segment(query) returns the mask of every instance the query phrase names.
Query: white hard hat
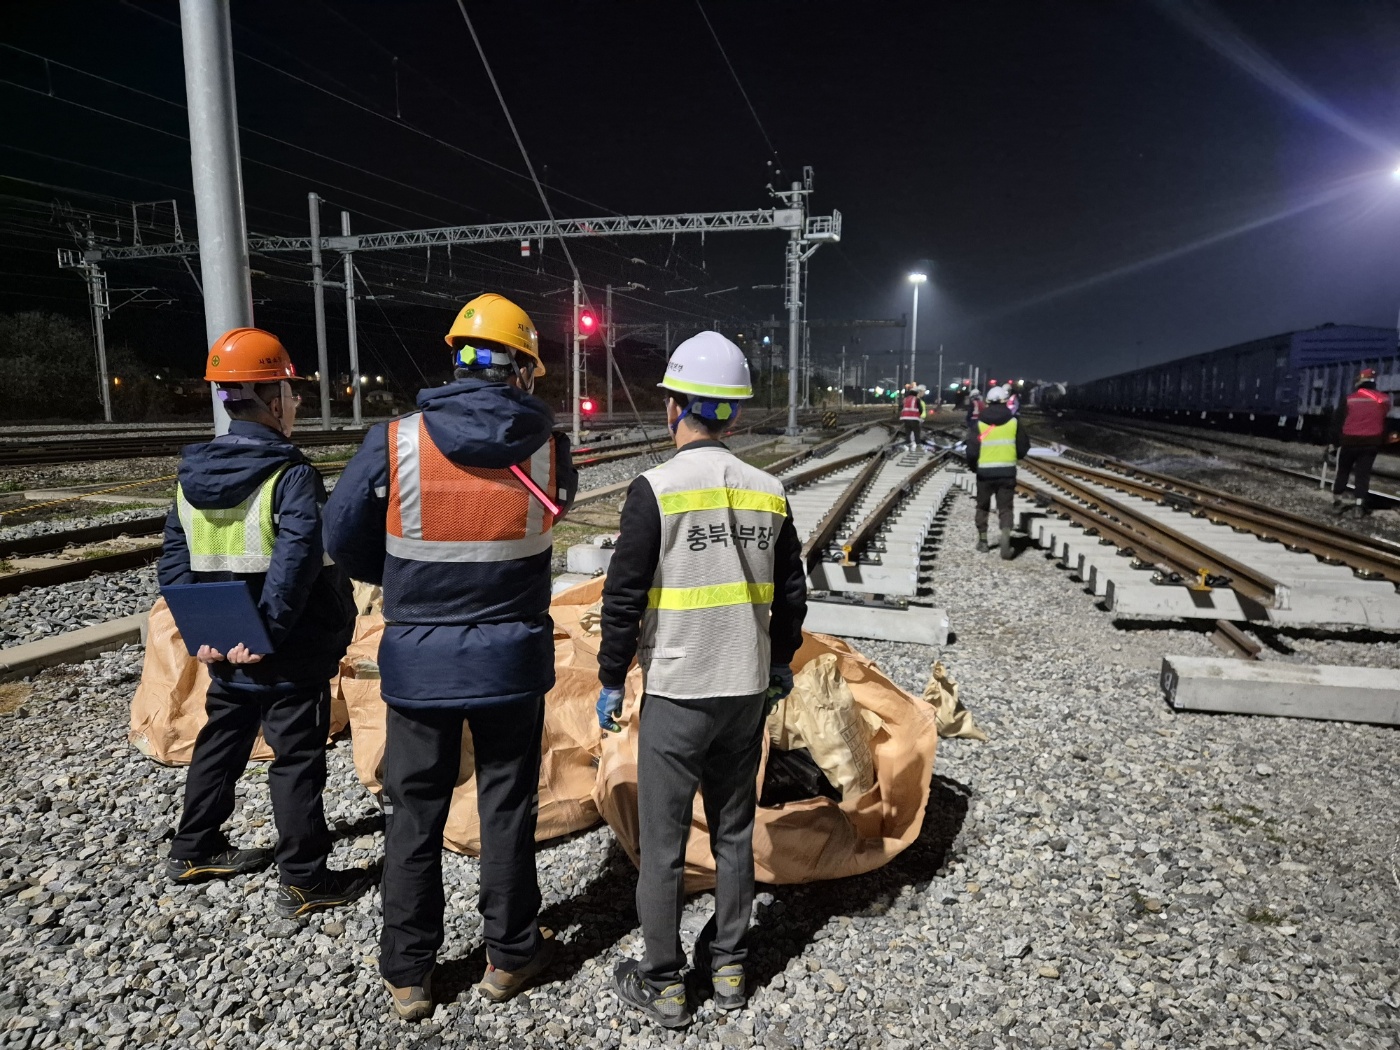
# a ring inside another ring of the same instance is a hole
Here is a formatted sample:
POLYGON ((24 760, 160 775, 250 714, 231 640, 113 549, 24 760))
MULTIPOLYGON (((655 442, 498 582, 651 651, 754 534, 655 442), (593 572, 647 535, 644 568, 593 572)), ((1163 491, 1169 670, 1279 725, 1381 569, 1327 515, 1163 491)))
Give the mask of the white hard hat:
POLYGON ((970 397, 975 398, 981 398, 982 396, 981 392, 978 388, 973 388, 970 392, 970 397))
POLYGON ((1009 394, 1009 389, 1003 386, 992 387, 987 393, 986 398, 987 402, 1003 402, 1007 401, 1009 394))
POLYGON ((679 344, 671 355, 663 381, 657 386, 689 396, 735 401, 751 399, 753 394, 749 365, 740 348, 721 334, 713 331, 703 331, 679 344))

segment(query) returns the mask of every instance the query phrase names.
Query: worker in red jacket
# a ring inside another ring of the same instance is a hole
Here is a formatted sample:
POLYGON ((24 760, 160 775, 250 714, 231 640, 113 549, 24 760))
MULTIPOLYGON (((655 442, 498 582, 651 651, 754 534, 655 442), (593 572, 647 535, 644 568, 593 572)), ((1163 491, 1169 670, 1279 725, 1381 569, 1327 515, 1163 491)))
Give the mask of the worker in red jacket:
POLYGON ((1371 471, 1378 451, 1387 441, 1386 420, 1392 406, 1392 397, 1377 390, 1375 369, 1365 368, 1359 373, 1356 390, 1339 405, 1334 415, 1329 451, 1337 450, 1337 464, 1333 487, 1333 509, 1342 515, 1354 506, 1358 514, 1363 516, 1370 513, 1367 501, 1371 471), (1354 470, 1355 504, 1344 502, 1348 481, 1354 470))

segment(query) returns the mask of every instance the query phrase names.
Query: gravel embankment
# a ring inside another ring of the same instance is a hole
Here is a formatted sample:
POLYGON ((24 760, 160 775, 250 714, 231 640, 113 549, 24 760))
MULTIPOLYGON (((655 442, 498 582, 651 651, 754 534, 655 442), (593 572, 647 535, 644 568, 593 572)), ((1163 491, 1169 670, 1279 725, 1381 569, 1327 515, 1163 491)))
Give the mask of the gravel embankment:
MULTIPOLYGON (((468 988, 482 970, 474 859, 445 855, 450 912, 438 993, 452 999, 417 1029, 389 1020, 376 969, 378 899, 300 925, 271 916, 273 874, 175 890, 156 873, 179 803, 183 772, 146 763, 122 739, 141 658, 138 648, 46 674, 17 714, 0 717, 0 975, 0 1045, 338 1046, 873 1047, 1395 1047, 1400 1026, 1400 897, 1394 729, 1169 712, 1155 682, 1162 653, 1214 653, 1196 630, 1117 630, 1086 593, 1032 548, 1009 563, 973 552, 970 501, 956 499, 933 569, 934 600, 948 609, 956 637, 943 653, 990 743, 943 742, 924 834, 890 866, 860 878, 800 887, 760 887, 751 966, 757 988, 750 1008, 729 1018, 705 1005, 688 1031, 670 1035, 621 1010, 607 979, 619 954, 639 954, 632 870, 604 827, 540 849, 546 916, 566 945, 547 985, 503 1007, 486 1006, 468 988)), ((333 749, 326 810, 336 829, 336 865, 371 865, 383 847, 377 808, 354 778, 346 743, 333 749)), ((263 771, 243 778, 231 834, 243 845, 271 845, 274 834, 263 771)), ((921 689, 932 650, 861 642, 907 689, 921 689)), ((685 909, 688 942, 711 906, 703 895, 685 909)))
POLYGON ((125 510, 108 513, 97 513, 75 517, 54 518, 8 526, 0 527, 0 543, 44 535, 66 532, 98 525, 145 519, 165 513, 169 508, 153 504, 146 508, 125 510))
POLYGON ((154 565, 123 572, 104 574, 84 580, 42 588, 28 588, 17 594, 0 599, 0 648, 38 640, 126 616, 149 611, 159 593, 154 565))

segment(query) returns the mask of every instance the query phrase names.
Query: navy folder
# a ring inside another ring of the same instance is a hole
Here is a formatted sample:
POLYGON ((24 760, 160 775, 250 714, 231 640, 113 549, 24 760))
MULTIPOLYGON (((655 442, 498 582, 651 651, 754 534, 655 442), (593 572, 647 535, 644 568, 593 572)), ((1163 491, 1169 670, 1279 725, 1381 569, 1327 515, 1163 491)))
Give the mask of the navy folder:
POLYGON ((240 642, 254 654, 268 654, 274 651, 263 621, 246 581, 239 581, 172 585, 160 589, 171 611, 189 653, 195 656, 201 646, 206 644, 225 655, 240 642))

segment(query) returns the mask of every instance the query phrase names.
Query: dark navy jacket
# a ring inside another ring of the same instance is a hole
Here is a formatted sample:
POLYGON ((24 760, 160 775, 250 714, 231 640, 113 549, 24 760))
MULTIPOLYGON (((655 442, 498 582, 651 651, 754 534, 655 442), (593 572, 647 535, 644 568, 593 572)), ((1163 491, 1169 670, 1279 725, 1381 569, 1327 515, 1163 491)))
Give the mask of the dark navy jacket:
MULTIPOLYGON (((382 697, 393 707, 462 708, 538 697, 554 685, 553 627, 549 614, 552 552, 501 562, 442 563, 401 559, 385 552, 388 478, 387 423, 373 426, 332 494, 325 513, 325 546, 354 579, 383 584, 386 626, 379 650, 382 697)), ((578 486, 566 436, 552 433, 553 418, 545 403, 507 384, 468 380, 420 391, 417 399, 430 438, 447 459, 464 466, 499 469, 524 462, 548 440, 556 440, 557 486, 572 495, 578 486)))
POLYGON ((258 663, 239 667, 223 662, 210 665, 211 676, 237 686, 325 682, 334 675, 353 633, 355 609, 349 579, 339 568, 324 563, 320 516, 327 497, 320 474, 282 434, 259 423, 233 420, 228 433, 209 442, 186 446, 178 469, 179 481, 187 500, 196 508, 231 508, 248 498, 276 470, 287 467, 274 492, 273 510, 277 523, 270 570, 265 574, 191 571, 187 539, 175 508, 168 514, 158 575, 161 586, 246 579, 257 602, 275 650, 258 663))

